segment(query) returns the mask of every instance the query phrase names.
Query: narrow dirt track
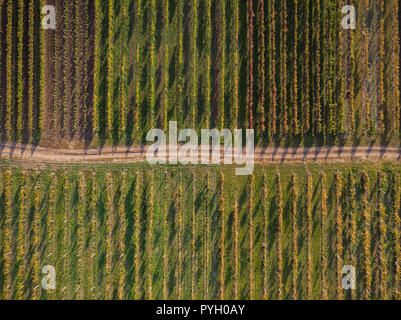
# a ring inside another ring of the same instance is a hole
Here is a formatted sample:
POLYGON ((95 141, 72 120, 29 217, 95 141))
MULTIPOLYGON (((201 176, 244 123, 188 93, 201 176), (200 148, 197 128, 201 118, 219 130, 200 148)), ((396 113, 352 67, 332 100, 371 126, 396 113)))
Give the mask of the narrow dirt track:
MULTIPOLYGON (((42 147, 35 147, 30 145, 12 144, 6 143, 0 145, 0 158, 42 163, 134 163, 146 161, 146 147, 142 146, 95 149, 88 149, 84 150, 80 149, 54 149, 42 147)), ((363 146, 358 147, 316 147, 306 148, 302 147, 298 148, 256 148, 255 153, 255 163, 285 163, 292 162, 296 163, 309 162, 336 162, 359 161, 401 161, 401 148, 397 147, 363 146)))

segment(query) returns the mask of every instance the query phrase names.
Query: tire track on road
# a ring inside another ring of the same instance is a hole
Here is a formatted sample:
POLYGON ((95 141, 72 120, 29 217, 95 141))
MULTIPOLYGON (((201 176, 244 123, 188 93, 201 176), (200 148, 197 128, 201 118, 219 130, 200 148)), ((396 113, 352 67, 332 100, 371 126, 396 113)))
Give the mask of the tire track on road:
MULTIPOLYGON (((4 143, 0 145, 0 158, 35 162, 54 163, 129 163, 146 162, 146 146, 116 147, 81 149, 57 149, 28 145, 4 143)), ((256 148, 254 162, 263 164, 274 163, 292 163, 315 162, 338 162, 361 161, 401 161, 401 147, 367 146, 357 146, 352 147, 308 147, 276 148, 272 147, 266 148, 256 148)), ((221 159, 223 159, 223 147, 221 147, 221 159)), ((201 151, 199 147, 199 160, 201 151)))

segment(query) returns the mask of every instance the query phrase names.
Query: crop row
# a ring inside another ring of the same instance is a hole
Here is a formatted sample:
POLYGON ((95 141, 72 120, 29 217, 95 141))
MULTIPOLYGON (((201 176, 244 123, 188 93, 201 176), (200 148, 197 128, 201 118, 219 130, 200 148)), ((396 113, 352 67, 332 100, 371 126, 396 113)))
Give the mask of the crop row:
POLYGON ((83 4, 76 0, 57 5, 57 30, 41 29, 41 9, 45 1, 37 0, 29 3, 19 0, 0 3, 6 21, 1 28, 3 50, 1 56, 4 70, 1 81, 2 102, 1 129, 3 137, 7 140, 39 143, 43 141, 83 140, 95 144, 112 142, 116 144, 143 143, 146 131, 155 126, 167 129, 169 120, 177 120, 180 126, 230 128, 255 128, 259 144, 265 145, 286 140, 310 143, 322 140, 330 144, 349 139, 368 139, 380 136, 389 139, 399 135, 400 127, 398 1, 361 1, 356 4, 357 10, 364 13, 357 16, 357 30, 343 30, 341 25, 343 1, 330 0, 276 1, 269 0, 223 1, 198 0, 188 3, 184 1, 114 1, 83 4))
POLYGON ((348 299, 399 298, 401 284, 399 235, 400 231, 400 169, 395 165, 385 170, 364 165, 351 168, 341 166, 300 168, 258 168, 252 177, 238 179, 231 169, 182 169, 165 172, 163 168, 139 169, 134 166, 118 169, 97 168, 90 170, 71 168, 34 171, 17 168, 3 168, 1 172, 0 195, 1 227, 0 270, 1 274, 0 291, 2 298, 81 299, 103 298, 110 299, 176 299, 193 298, 294 299, 329 298, 348 299), (58 273, 56 290, 43 290, 41 284, 43 265, 53 265, 58 273), (350 291, 342 289, 342 269, 346 264, 356 267, 356 290, 350 291), (305 187, 306 193, 297 192, 305 187))

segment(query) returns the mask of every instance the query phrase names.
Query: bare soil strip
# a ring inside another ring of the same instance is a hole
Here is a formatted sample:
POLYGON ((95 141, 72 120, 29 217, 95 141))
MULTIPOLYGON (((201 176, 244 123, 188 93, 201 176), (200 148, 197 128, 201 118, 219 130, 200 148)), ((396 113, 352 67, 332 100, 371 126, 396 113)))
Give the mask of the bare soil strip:
MULTIPOLYGON (((74 149, 55 149, 28 145, 4 143, 0 143, 0 158, 5 159, 14 159, 34 162, 55 163, 127 163, 146 162, 146 146, 139 146, 110 148, 74 149)), ((294 148, 256 148, 255 153, 255 163, 281 163, 326 162, 368 161, 401 161, 401 147, 359 146, 357 147, 312 147, 308 148, 304 147, 294 148)))

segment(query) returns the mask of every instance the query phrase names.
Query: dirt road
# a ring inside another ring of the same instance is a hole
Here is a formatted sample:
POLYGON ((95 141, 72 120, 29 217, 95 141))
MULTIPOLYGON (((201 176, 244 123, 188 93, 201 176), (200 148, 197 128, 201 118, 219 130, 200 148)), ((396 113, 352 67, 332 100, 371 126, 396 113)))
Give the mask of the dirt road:
MULTIPOLYGON (((81 150, 77 149, 54 149, 42 147, 36 147, 29 145, 13 144, 5 143, 0 145, 0 158, 7 159, 14 159, 32 162, 49 163, 125 163, 146 162, 146 147, 140 146, 81 150)), ((401 161, 401 148, 398 147, 360 146, 358 147, 316 147, 306 148, 302 147, 298 148, 257 148, 255 151, 255 163, 282 163, 293 162, 297 163, 308 162, 333 162, 362 161, 401 161)))

